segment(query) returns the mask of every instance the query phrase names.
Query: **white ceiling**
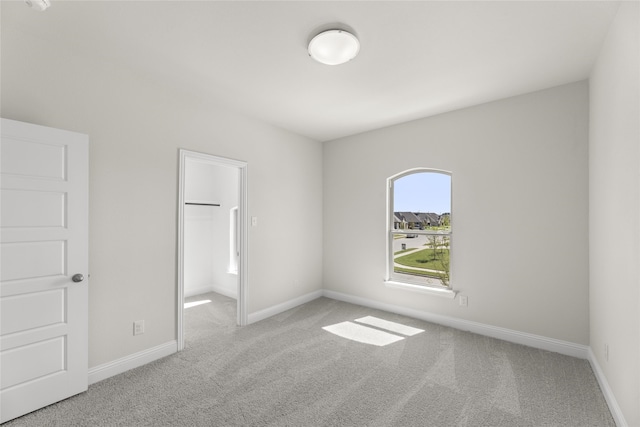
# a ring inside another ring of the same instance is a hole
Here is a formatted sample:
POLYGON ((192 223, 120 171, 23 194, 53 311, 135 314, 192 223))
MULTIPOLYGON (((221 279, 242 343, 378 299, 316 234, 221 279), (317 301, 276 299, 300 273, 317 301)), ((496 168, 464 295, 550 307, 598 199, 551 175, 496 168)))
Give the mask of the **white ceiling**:
POLYGON ((2 25, 13 25, 48 39, 58 40, 88 54, 98 55, 171 87, 199 95, 203 100, 228 106, 249 115, 313 139, 324 141, 473 105, 572 82, 587 78, 619 2, 605 1, 508 1, 496 2, 474 1, 354 1, 225 2, 217 1, 54 1, 44 13, 29 9, 21 2, 2 3, 2 25), (306 46, 312 35, 337 23, 352 28, 362 42, 359 56, 343 66, 325 66, 307 57, 306 46))

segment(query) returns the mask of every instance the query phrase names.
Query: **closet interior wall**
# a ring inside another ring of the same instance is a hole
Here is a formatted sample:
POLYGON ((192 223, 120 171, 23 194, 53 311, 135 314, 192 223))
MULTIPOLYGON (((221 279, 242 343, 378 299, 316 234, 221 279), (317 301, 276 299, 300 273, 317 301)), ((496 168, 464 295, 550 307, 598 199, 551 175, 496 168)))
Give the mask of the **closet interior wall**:
POLYGON ((232 210, 238 206, 238 168, 214 165, 201 161, 187 159, 185 167, 184 248, 184 293, 186 297, 213 291, 237 299, 237 273, 233 272, 232 247, 233 235, 231 227, 232 210))

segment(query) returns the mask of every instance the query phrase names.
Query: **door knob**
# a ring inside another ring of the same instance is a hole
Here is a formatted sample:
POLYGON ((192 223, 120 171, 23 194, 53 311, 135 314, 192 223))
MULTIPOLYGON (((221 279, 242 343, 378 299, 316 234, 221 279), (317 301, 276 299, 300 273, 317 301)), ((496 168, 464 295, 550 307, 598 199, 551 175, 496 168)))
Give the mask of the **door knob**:
POLYGON ((72 281, 77 283, 78 282, 82 282, 84 280, 84 276, 81 274, 79 273, 72 276, 72 281))

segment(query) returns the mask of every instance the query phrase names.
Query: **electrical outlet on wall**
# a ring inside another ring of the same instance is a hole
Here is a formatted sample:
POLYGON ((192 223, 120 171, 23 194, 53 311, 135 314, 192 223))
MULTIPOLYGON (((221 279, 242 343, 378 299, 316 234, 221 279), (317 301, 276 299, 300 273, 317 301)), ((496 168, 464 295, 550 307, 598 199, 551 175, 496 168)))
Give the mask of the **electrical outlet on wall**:
POLYGON ((133 335, 139 335, 144 333, 144 320, 137 320, 139 321, 134 321, 133 335))
POLYGON ((459 298, 459 305, 463 307, 467 307, 468 305, 468 296, 464 295, 460 295, 459 298))

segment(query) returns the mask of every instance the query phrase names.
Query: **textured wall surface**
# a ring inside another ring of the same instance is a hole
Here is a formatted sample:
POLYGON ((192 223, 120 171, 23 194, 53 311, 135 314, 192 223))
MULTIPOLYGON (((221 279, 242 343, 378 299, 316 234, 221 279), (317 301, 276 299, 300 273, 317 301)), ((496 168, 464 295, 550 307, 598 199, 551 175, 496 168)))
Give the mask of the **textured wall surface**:
POLYGON ((90 141, 90 249, 89 366, 93 367, 176 339, 176 280, 178 149, 183 148, 248 162, 249 196, 248 214, 259 218, 259 226, 249 228, 249 275, 248 308, 251 313, 321 289, 322 225, 322 147, 319 143, 234 113, 217 105, 205 104, 196 96, 163 86, 121 67, 88 46, 58 45, 54 39, 26 33, 2 20, 2 44, 1 107, 2 117, 89 134, 90 141), (145 335, 132 336, 132 322, 145 319, 145 335), (296 250, 302 240, 306 250, 296 250), (281 262, 284 256, 287 260, 286 269, 281 262))
POLYGON ((327 289, 384 302, 585 345, 589 343, 588 296, 588 157, 587 153, 588 101, 587 82, 576 83, 490 103, 326 143, 324 153, 324 284, 327 289), (453 288, 468 296, 468 308, 460 307, 455 300, 384 287, 385 270, 386 178, 415 167, 442 169, 452 172, 452 228, 451 271, 453 288))
POLYGON ((590 346, 630 427, 640 425, 640 303, 640 85, 640 16, 638 3, 622 3, 590 78, 590 144, 589 148, 590 280, 590 346), (604 353, 608 345, 608 358, 604 353))

